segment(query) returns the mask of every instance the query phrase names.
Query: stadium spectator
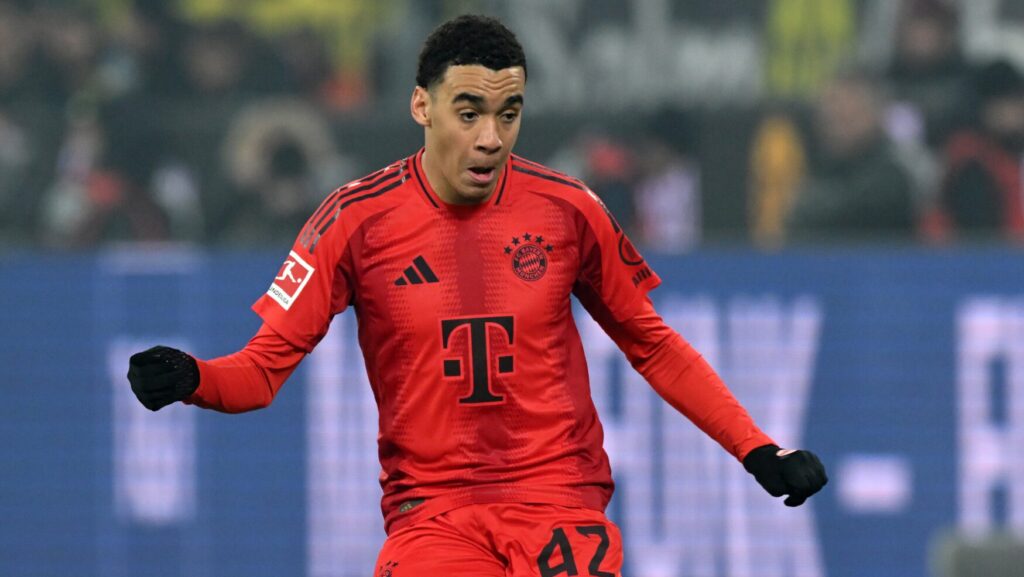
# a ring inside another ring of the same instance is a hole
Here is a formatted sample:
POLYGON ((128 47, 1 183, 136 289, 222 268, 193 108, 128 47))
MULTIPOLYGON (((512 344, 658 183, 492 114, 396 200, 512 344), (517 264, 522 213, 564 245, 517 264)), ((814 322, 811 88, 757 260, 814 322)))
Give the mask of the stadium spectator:
POLYGON ((44 242, 55 247, 80 249, 95 247, 105 242, 120 241, 153 241, 169 239, 170 234, 167 217, 151 197, 148 190, 128 173, 119 171, 117 154, 111 154, 111 141, 99 119, 94 114, 83 114, 71 118, 66 137, 61 149, 56 170, 57 177, 47 193, 42 217, 44 242))
POLYGON ((965 122, 963 102, 968 86, 970 67, 964 57, 958 34, 958 14, 956 9, 942 0, 911 0, 900 5, 894 34, 895 50, 886 72, 886 79, 891 99, 886 111, 885 128, 894 144, 897 156, 913 180, 916 212, 922 213, 935 204, 941 176, 941 150, 950 134, 965 122))
POLYGON ((186 84, 192 97, 206 99, 221 99, 238 97, 243 90, 247 75, 251 67, 250 57, 246 50, 247 34, 239 26, 228 23, 192 28, 185 37, 182 55, 186 84))
POLYGON ((96 82, 95 71, 102 44, 100 32, 88 9, 78 6, 53 3, 37 5, 32 16, 35 21, 41 57, 34 62, 32 74, 41 84, 40 94, 50 102, 63 103, 78 95, 95 99, 96 82))
POLYGON ((877 82, 863 70, 848 69, 835 77, 824 89, 818 100, 816 118, 816 135, 820 146, 811 148, 820 154, 813 160, 809 175, 801 185, 787 222, 787 237, 795 241, 854 240, 889 240, 910 238, 914 230, 915 214, 910 177, 897 159, 892 146, 882 127, 883 100, 877 82))
POLYGON ((25 194, 30 175, 32 153, 30 137, 15 117, 5 113, 0 104, 0 246, 23 244, 32 239, 36 208, 36 195, 25 194))
MULTIPOLYGON (((968 87, 970 68, 963 55, 957 32, 957 10, 942 0, 912 0, 905 4, 896 31, 895 54, 886 74, 893 106, 904 107, 905 113, 912 114, 914 122, 912 137, 920 138, 932 150, 940 149, 953 129, 964 121, 961 104, 968 87)), ((897 128, 896 132, 908 132, 897 128)))
POLYGON ((289 92, 306 99, 311 102, 326 106, 330 105, 329 83, 334 72, 332 62, 322 39, 306 26, 284 34, 275 43, 283 65, 289 92))
POLYGON ((200 182, 197 172, 184 161, 171 143, 166 123, 153 122, 152 107, 134 98, 129 107, 129 102, 105 107, 102 122, 109 137, 105 155, 107 167, 120 176, 129 187, 155 204, 166 218, 168 240, 198 242, 208 241, 206 227, 208 218, 202 203, 200 182))
POLYGON ((219 242, 241 247, 277 243, 283 238, 292 237, 301 227, 307 218, 312 200, 313 187, 310 176, 310 162, 301 146, 288 136, 281 136, 266 145, 266 177, 258 182, 251 192, 244 192, 218 235, 219 242))
POLYGON ((44 189, 52 177, 52 158, 60 135, 62 122, 49 105, 53 100, 47 95, 46 82, 41 72, 44 68, 38 39, 33 37, 38 27, 31 7, 22 2, 0 0, 0 247, 31 244, 37 240, 39 229, 39 215, 44 189))
POLYGON ((31 37, 30 16, 20 9, 12 2, 0 1, 0 105, 41 97, 42 92, 36 76, 30 73, 33 67, 33 59, 36 54, 36 47, 31 37))
POLYGON ((1024 205, 1021 170, 1021 159, 1024 152, 1024 76, 1008 61, 999 60, 983 67, 974 79, 974 104, 971 108, 977 112, 973 126, 953 136, 946 150, 946 171, 942 184, 939 208, 926 223, 926 230, 932 239, 948 239, 955 235, 964 238, 1005 238, 1024 242, 1024 205))
POLYGON ((857 3, 853 0, 771 0, 764 3, 767 7, 763 36, 766 90, 772 97, 801 99, 813 97, 832 76, 839 64, 850 56, 856 36, 857 3))
POLYGON ((351 177, 353 170, 349 162, 339 155, 325 118, 319 109, 299 100, 273 100, 254 102, 242 110, 232 121, 223 145, 225 164, 224 170, 230 178, 233 195, 230 204, 233 208, 224 217, 215 238, 219 242, 235 246, 274 245, 286 244, 293 239, 323 195, 323 190, 332 188, 335 183, 351 177))
POLYGON ((695 163, 687 156, 685 143, 690 139, 691 123, 684 113, 675 109, 664 109, 653 114, 649 119, 645 130, 640 136, 637 157, 639 175, 635 195, 639 241, 642 245, 664 252, 677 253, 692 249, 700 243, 702 234, 702 220, 700 176, 695 163))
POLYGON ((566 146, 554 155, 550 162, 553 167, 567 174, 577 174, 595 190, 600 190, 602 199, 611 212, 616 215, 621 226, 630 234, 636 232, 636 212, 634 198, 635 156, 624 141, 612 134, 609 130, 593 127, 586 127, 566 146))
POLYGON ((113 99, 164 99, 182 96, 186 85, 182 60, 180 56, 187 26, 177 18, 169 3, 144 0, 133 0, 111 21, 106 37, 107 41, 99 66, 99 73, 107 97, 113 99))
POLYGON ((791 113, 781 109, 769 112, 760 122, 752 140, 750 155, 750 173, 748 206, 751 237, 759 247, 769 249, 777 248, 783 244, 785 236, 785 220, 790 211, 800 184, 806 173, 806 152, 804 139, 791 113))

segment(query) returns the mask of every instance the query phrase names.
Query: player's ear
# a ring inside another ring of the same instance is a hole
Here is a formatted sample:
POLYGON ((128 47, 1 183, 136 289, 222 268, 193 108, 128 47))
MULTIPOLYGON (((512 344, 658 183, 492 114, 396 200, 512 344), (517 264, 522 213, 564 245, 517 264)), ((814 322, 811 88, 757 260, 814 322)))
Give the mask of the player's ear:
POLYGON ((431 98, 428 90, 420 86, 416 86, 412 94, 410 106, 410 110, 412 117, 416 123, 424 127, 431 127, 430 110, 430 102, 431 98))

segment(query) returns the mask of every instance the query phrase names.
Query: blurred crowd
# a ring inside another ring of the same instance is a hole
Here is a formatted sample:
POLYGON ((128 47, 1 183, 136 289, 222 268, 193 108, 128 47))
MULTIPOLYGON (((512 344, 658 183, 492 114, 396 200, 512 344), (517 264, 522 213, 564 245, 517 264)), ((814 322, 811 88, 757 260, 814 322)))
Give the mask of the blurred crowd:
POLYGON ((123 3, 105 22, 96 6, 64 2, 14 2, 0 0, 0 242, 9 245, 28 244, 64 248, 85 248, 116 241, 175 241, 236 244, 290 242, 319 196, 348 174, 330 129, 329 112, 349 106, 358 87, 345 82, 344 72, 333 65, 325 44, 308 27, 267 38, 236 21, 186 23, 170 2, 144 1, 123 3))
MULTIPOLYGON (((726 237, 743 239, 763 248, 836 243, 887 243, 947 245, 953 242, 1024 242, 1024 77, 1014 63, 997 55, 972 61, 964 55, 961 3, 938 0, 895 0, 886 7, 894 18, 889 56, 879 63, 858 57, 854 50, 828 55, 769 78, 790 81, 761 102, 747 140, 733 143, 745 149, 745 160, 718 167, 719 159, 693 146, 693 118, 674 110, 659 111, 633 142, 586 137, 579 144, 587 160, 576 168, 618 209, 641 244, 669 252, 687 251, 705 240, 701 205, 718 191, 702 184, 702 174, 712 169, 745 173, 745 207, 737 203, 731 209, 745 214, 741 229, 726 237), (820 76, 817 82, 806 81, 811 71, 820 76), (803 89, 805 98, 793 97, 803 89)), ((774 15, 779 21, 801 9, 838 9, 842 2, 809 2, 778 0, 774 15)), ((816 26, 841 35, 842 26, 819 12, 816 26)), ((804 13, 796 19, 815 21, 816 16, 804 13)), ((803 52, 823 47, 804 44, 803 52)))
MULTIPOLYGON (((184 242, 233 247, 287 246, 318 201, 337 186, 389 162, 392 149, 412 153, 421 141, 399 105, 381 113, 379 101, 397 21, 409 15, 381 1, 370 13, 339 1, 339 18, 361 33, 358 44, 335 42, 312 22, 297 21, 269 32, 240 17, 198 17, 178 3, 141 0, 74 2, 0 0, 0 246, 86 249, 114 242, 184 242), (383 115, 395 119, 386 126, 359 120, 383 115), (362 46, 358 59, 350 58, 355 45, 362 46)), ((850 34, 830 11, 819 16, 829 42, 813 66, 767 66, 765 94, 752 109, 713 113, 709 104, 659 102, 616 122, 577 121, 566 134, 552 132, 539 160, 585 180, 602 197, 639 244, 664 252, 682 252, 721 238, 772 248, 796 244, 842 242, 949 244, 955 241, 1024 241, 1024 75, 1006 58, 967 58, 964 46, 962 3, 940 0, 892 0, 892 6, 891 53, 879 63, 830 42, 850 34), (732 181, 743 189, 724 202, 714 196, 732 181)), ((802 8, 803 0, 774 0, 765 4, 765 45, 781 44, 771 31, 802 8)), ((434 2, 427 21, 468 8, 493 8, 494 2, 434 2)), ((854 14, 870 0, 822 0, 858 26, 867 18, 854 14)), ((545 130, 526 119, 523 142, 529 132, 545 130)))

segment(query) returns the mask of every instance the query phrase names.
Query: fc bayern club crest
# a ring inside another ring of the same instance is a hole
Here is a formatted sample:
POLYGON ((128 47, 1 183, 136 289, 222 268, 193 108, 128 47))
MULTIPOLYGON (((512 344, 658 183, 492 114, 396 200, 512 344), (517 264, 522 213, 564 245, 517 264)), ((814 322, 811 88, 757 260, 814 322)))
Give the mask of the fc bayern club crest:
POLYGON ((542 235, 534 235, 528 232, 512 238, 509 245, 504 247, 505 254, 511 256, 511 263, 514 273, 520 278, 526 281, 536 281, 542 278, 548 270, 549 262, 549 254, 554 248, 550 243, 546 242, 542 235))

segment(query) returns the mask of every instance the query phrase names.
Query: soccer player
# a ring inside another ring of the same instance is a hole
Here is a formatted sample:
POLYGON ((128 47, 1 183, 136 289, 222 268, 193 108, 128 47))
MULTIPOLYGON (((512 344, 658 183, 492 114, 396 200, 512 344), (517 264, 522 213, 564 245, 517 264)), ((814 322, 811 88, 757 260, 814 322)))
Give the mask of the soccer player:
POLYGON ((512 154, 526 100, 527 61, 515 36, 497 20, 465 15, 438 26, 422 47, 410 113, 424 131, 424 146, 414 154, 332 192, 310 217, 269 289, 252 307, 265 322, 242 351, 206 362, 168 347, 155 347, 131 357, 128 377, 139 400, 153 411, 177 400, 228 413, 265 408, 294 369, 324 336, 333 316, 352 306, 359 322, 359 340, 379 413, 382 507, 387 535, 374 574, 395 576, 493 576, 620 575, 623 545, 617 528, 603 513, 614 489, 600 423, 592 401, 581 341, 572 317, 570 294, 574 294, 650 384, 666 400, 738 459, 773 496, 788 495, 785 504, 797 507, 827 482, 823 467, 811 452, 780 449, 753 421, 702 357, 659 317, 646 294, 660 282, 597 196, 578 180, 512 154))

